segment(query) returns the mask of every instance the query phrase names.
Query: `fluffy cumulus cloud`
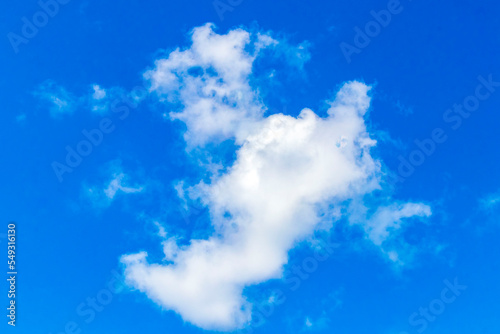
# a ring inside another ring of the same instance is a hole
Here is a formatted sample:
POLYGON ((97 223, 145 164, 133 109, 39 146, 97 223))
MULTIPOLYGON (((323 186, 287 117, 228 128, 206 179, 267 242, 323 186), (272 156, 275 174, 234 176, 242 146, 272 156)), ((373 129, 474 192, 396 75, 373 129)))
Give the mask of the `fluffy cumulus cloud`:
MULTIPOLYGON (((365 116, 370 106, 369 85, 355 81, 344 83, 330 104, 326 117, 321 117, 309 109, 303 109, 297 117, 280 114, 264 116, 266 108, 259 96, 258 90, 250 84, 254 60, 267 48, 279 48, 280 41, 267 34, 253 34, 242 29, 233 30, 224 35, 216 34, 210 24, 192 31, 192 44, 189 48, 173 50, 166 58, 157 60, 154 67, 144 74, 151 84, 151 90, 162 102, 176 106, 170 118, 184 122, 187 128, 185 137, 189 146, 203 147, 207 144, 232 138, 237 145, 236 160, 221 174, 214 174, 209 184, 201 182, 193 188, 209 209, 214 232, 210 238, 191 240, 186 244, 179 244, 176 236, 164 235, 163 246, 165 257, 162 263, 150 263, 146 251, 122 256, 128 283, 165 308, 177 312, 186 321, 205 329, 230 330, 243 327, 251 321, 252 306, 243 293, 245 287, 281 277, 288 260, 288 253, 297 243, 309 237, 318 229, 324 227, 324 222, 341 219, 349 210, 330 210, 334 208, 346 207, 349 202, 381 189, 381 163, 370 154, 376 143, 367 131, 365 116)), ((407 217, 430 215, 430 208, 422 203, 403 203, 394 207, 388 203, 362 222, 368 237, 377 245, 382 245, 391 231, 397 229, 407 217)))
MULTIPOLYGON (((265 111, 265 107, 260 100, 257 92, 250 86, 249 81, 254 60, 264 48, 275 48, 279 42, 269 35, 259 34, 252 35, 247 31, 240 29, 233 30, 224 36, 214 33, 212 25, 207 25, 193 30, 191 47, 183 50, 178 49, 170 53, 167 58, 157 60, 153 69, 146 72, 144 76, 151 84, 151 90, 159 95, 161 100, 170 102, 181 110, 171 112, 171 117, 185 122, 188 129, 186 137, 189 145, 202 145, 212 141, 219 141, 229 138, 235 138, 239 144, 248 137, 259 124, 265 111)), ((302 58, 308 58, 299 52, 302 58)))

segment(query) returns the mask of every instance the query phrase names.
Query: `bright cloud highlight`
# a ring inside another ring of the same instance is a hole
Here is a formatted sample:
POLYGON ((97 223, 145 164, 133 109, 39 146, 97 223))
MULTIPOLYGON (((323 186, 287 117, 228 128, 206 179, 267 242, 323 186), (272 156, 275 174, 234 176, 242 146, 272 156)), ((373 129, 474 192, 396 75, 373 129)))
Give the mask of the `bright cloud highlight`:
MULTIPOLYGON (((235 162, 220 175, 214 174, 209 184, 201 182, 193 188, 209 209, 215 233, 207 239, 190 241, 188 245, 180 245, 175 236, 163 235, 164 263, 149 263, 147 251, 121 257, 128 283, 165 308, 179 313, 184 320, 204 329, 231 330, 244 327, 251 321, 252 307, 243 294, 245 287, 281 277, 288 260, 288 253, 297 243, 311 236, 317 230, 340 219, 347 218, 349 202, 381 189, 381 163, 370 154, 376 143, 367 131, 365 117, 370 105, 369 86, 356 80, 341 85, 324 118, 307 108, 297 117, 280 114, 264 116, 266 108, 259 96, 258 89, 250 84, 254 60, 268 47, 279 48, 280 41, 266 34, 253 34, 242 29, 233 30, 224 35, 216 34, 210 24, 193 30, 191 48, 171 52, 166 58, 157 60, 154 68, 144 74, 151 84, 151 91, 157 94, 162 102, 177 105, 178 109, 170 114, 172 119, 183 121, 187 125, 186 140, 189 146, 200 146, 233 138, 238 147, 235 162)), ((381 246, 391 231, 399 228, 406 218, 430 215, 430 207, 421 203, 405 203, 394 207, 387 203, 370 218, 360 222, 373 244, 381 246)))

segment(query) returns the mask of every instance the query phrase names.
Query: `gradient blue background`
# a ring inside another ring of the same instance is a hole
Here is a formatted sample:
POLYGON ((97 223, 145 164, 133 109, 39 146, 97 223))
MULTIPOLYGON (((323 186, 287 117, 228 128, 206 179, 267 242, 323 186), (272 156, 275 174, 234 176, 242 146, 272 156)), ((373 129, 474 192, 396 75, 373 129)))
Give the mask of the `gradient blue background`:
MULTIPOLYGON (((341 42, 353 43, 355 25, 361 27, 371 20, 370 11, 386 9, 388 1, 276 1, 246 0, 219 19, 211 1, 71 1, 32 39, 15 54, 6 35, 10 32, 20 33, 23 16, 30 17, 40 9, 35 0, 1 3, 0 96, 1 216, 4 222, 0 232, 5 234, 9 220, 18 223, 18 327, 12 330, 6 323, 5 311, 0 312, 1 332, 34 333, 61 333, 69 320, 77 322, 83 333, 202 333, 200 329, 184 324, 180 316, 161 310, 141 294, 122 292, 88 325, 75 311, 78 305, 105 287, 118 265, 119 256, 158 244, 138 216, 142 211, 153 215, 168 207, 170 222, 188 230, 206 218, 203 211, 190 216, 188 225, 182 216, 171 183, 182 178, 195 178, 198 172, 185 157, 181 123, 163 122, 160 111, 144 103, 123 122, 116 120, 116 130, 71 174, 60 184, 51 167, 52 160, 64 160, 66 145, 74 145, 82 139, 81 130, 95 128, 101 118, 81 108, 70 117, 54 120, 33 93, 41 83, 51 79, 76 95, 86 94, 90 84, 131 88, 142 83, 141 74, 157 57, 160 49, 168 50, 189 44, 187 34, 193 27, 214 21, 220 33, 239 25, 282 33, 293 43, 311 42, 311 60, 305 65, 305 75, 284 75, 263 92, 270 109, 296 114, 305 106, 324 114, 324 100, 330 98, 340 83, 358 78, 374 86, 369 122, 372 132, 385 131, 400 145, 382 140, 376 151, 392 171, 398 170, 398 155, 407 156, 415 147, 413 140, 427 138, 435 127, 445 128, 448 138, 404 183, 395 185, 397 198, 430 201, 434 214, 429 224, 414 228, 413 238, 445 246, 441 253, 420 253, 409 266, 396 270, 374 249, 353 250, 348 237, 339 241, 342 247, 293 293, 284 282, 269 282, 252 292, 257 295, 275 287, 285 292, 286 299, 255 333, 297 333, 308 330, 320 333, 418 333, 408 322, 408 316, 440 295, 445 279, 455 279, 469 288, 431 324, 425 333, 496 333, 500 332, 499 206, 483 210, 479 200, 499 190, 500 88, 454 132, 443 120, 443 112, 474 92, 479 74, 500 81, 500 26, 498 1, 457 1, 402 0, 403 11, 393 17, 391 23, 348 63, 339 48, 341 42), (97 210, 81 199, 82 184, 104 182, 103 165, 120 158, 123 166, 163 181, 150 196, 117 199, 108 209, 97 210), (322 325, 304 328, 305 317, 329 319, 322 325), (27 115, 24 121, 15 120, 21 114, 27 115)), ((313 251, 301 247, 292 253, 290 263, 299 263, 313 251)), ((0 285, 2 308, 7 305, 7 285, 3 279, 0 285)), ((0 254, 7 261, 5 249, 0 254)))

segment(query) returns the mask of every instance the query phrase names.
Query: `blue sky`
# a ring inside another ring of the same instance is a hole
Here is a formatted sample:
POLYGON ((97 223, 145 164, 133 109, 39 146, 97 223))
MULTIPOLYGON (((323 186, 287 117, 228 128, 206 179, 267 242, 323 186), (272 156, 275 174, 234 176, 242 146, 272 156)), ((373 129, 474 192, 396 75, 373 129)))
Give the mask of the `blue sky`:
MULTIPOLYGON (((500 185, 498 171, 500 131, 499 5, 493 1, 312 1, 126 1, 41 1, 3 2, 0 82, 3 195, 0 203, 5 223, 0 238, 3 249, 8 221, 18 222, 18 321, 15 330, 4 321, 1 332, 36 333, 202 333, 206 332, 267 333, 498 333, 500 263, 498 256, 500 185)), ((5 280, 0 286, 7 293, 5 280)))

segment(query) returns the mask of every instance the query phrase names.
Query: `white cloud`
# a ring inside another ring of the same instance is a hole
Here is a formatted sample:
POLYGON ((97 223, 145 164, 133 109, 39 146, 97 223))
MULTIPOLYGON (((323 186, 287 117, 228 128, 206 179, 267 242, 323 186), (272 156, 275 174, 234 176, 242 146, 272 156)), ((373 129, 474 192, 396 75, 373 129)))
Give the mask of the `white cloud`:
POLYGON ((153 221, 154 225, 158 228, 158 236, 165 238, 167 235, 167 233, 163 225, 158 222, 159 221, 153 221))
MULTIPOLYGON (((151 83, 151 89, 165 102, 178 102, 182 109, 170 115, 186 123, 187 128, 186 139, 189 145, 203 145, 209 142, 233 138, 238 146, 236 162, 221 174, 215 174, 209 184, 201 182, 196 188, 201 200, 209 207, 215 234, 205 240, 192 240, 183 246, 173 237, 163 243, 166 263, 149 263, 146 252, 122 256, 127 282, 160 305, 181 315, 184 320, 205 329, 231 330, 245 326, 251 319, 252 306, 242 293, 245 287, 281 277, 288 258, 288 252, 298 242, 308 238, 327 221, 340 218, 333 213, 323 215, 325 208, 347 206, 349 201, 380 189, 381 163, 370 155, 376 143, 367 131, 364 117, 370 105, 369 86, 357 81, 345 83, 331 102, 327 117, 320 117, 309 109, 303 109, 297 118, 278 113, 264 118, 265 107, 259 98, 258 91, 249 84, 253 61, 263 47, 277 43, 261 36, 256 39, 247 31, 236 29, 223 36, 214 33, 210 24, 193 30, 191 49, 173 51, 167 58, 156 61, 154 69, 144 75, 151 83)), ((386 239, 391 229, 397 229, 405 218, 431 214, 423 204, 407 203, 397 207, 387 206, 363 223, 368 236, 376 245, 386 239)))
MULTIPOLYGON (((237 143, 241 143, 258 125, 266 109, 260 100, 257 92, 249 85, 249 78, 252 73, 252 66, 254 61, 264 49, 275 47, 280 43, 266 33, 253 35, 242 29, 235 29, 224 35, 215 34, 212 24, 207 24, 192 31, 192 46, 184 50, 178 49, 169 54, 167 58, 156 60, 154 68, 146 72, 144 76, 151 84, 151 90, 159 95, 160 99, 182 106, 182 110, 169 113, 171 118, 183 121, 189 127, 185 137, 190 145, 203 145, 213 140, 220 141, 230 138, 236 138, 237 143)), ((300 66, 308 59, 307 50, 303 47, 294 55, 300 58, 300 66)), ((287 59, 295 59, 286 51, 287 59)), ((292 49, 286 44, 286 50, 292 49)))
POLYGON ((101 100, 105 98, 106 96, 106 91, 103 89, 98 85, 93 85, 92 87, 94 91, 92 95, 92 98, 95 100, 101 100))
POLYGON ((430 207, 423 203, 402 203, 398 202, 389 204, 381 203, 372 204, 372 208, 367 207, 365 203, 359 199, 355 199, 349 203, 348 212, 348 219, 351 224, 355 224, 361 226, 366 234, 366 238, 379 248, 387 257, 388 259, 397 264, 401 265, 405 264, 399 251, 402 251, 403 255, 410 255, 405 253, 409 249, 395 249, 405 243, 404 242, 394 243, 393 237, 396 236, 406 220, 418 218, 422 221, 431 216, 432 212, 430 207))
POLYGON ((63 87, 58 85, 54 82, 50 80, 48 80, 40 85, 34 93, 34 95, 46 103, 49 107, 49 111, 52 117, 58 118, 65 114, 72 114, 75 110, 78 104, 78 99, 74 95, 69 92, 63 87))
POLYGON ((119 194, 130 194, 141 193, 145 187, 136 184, 130 185, 129 176, 122 172, 120 167, 113 166, 114 171, 109 179, 100 186, 90 186, 84 185, 84 192, 87 198, 89 198, 95 207, 107 207, 112 203, 119 194))
POLYGON ((112 179, 109 183, 106 189, 104 189, 104 193, 109 199, 113 199, 118 192, 126 193, 126 194, 142 192, 143 188, 142 186, 126 186, 125 183, 126 175, 121 172, 120 173, 114 174, 112 179))
POLYGON ((403 222, 403 219, 413 217, 428 217, 431 215, 431 211, 430 207, 422 203, 405 203, 403 204, 393 204, 389 206, 379 207, 373 215, 362 222, 363 225, 369 239, 376 245, 380 246, 389 236, 391 232, 400 229, 403 222))
POLYGON ((96 84, 91 85, 89 90, 84 94, 77 97, 72 93, 63 87, 50 80, 48 80, 40 85, 33 94, 49 106, 49 111, 52 117, 58 118, 65 114, 69 115, 79 108, 89 109, 94 113, 99 114, 103 114, 109 111, 113 101, 127 97, 130 101, 134 100, 138 103, 138 98, 125 93, 123 89, 119 87, 113 87, 106 89, 96 84))
POLYGON ((111 87, 106 89, 99 85, 93 83, 89 92, 85 95, 81 97, 82 104, 87 108, 88 108, 94 113, 102 115, 108 112, 112 106, 114 101, 118 101, 127 98, 131 101, 135 100, 136 103, 138 100, 132 96, 130 96, 130 93, 125 93, 125 90, 119 87, 111 87))
POLYGON ((92 92, 89 96, 85 97, 89 106, 90 106, 91 111, 98 114, 102 114, 108 111, 110 102, 109 99, 110 95, 107 91, 95 83, 92 87, 92 92))

